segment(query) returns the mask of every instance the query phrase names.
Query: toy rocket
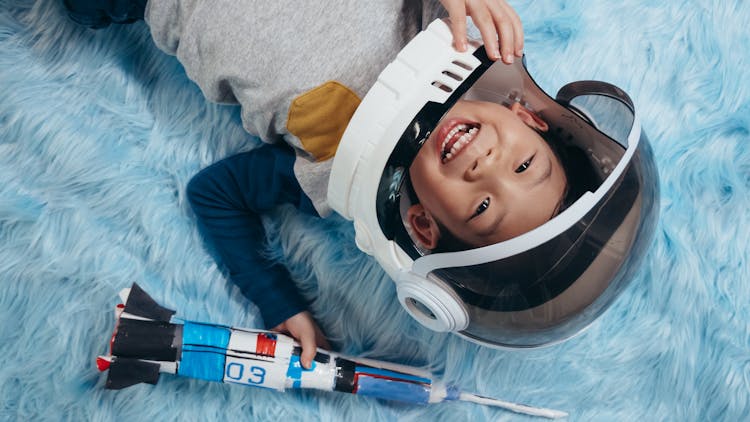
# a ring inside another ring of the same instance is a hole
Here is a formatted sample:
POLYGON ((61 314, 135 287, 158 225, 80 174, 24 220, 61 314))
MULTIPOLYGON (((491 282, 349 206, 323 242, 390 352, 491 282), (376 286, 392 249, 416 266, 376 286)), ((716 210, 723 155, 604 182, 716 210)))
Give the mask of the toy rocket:
POLYGON ((157 384, 161 372, 199 379, 281 390, 289 388, 306 388, 343 392, 389 400, 425 404, 454 400, 467 401, 500 407, 520 413, 551 418, 566 417, 566 413, 554 410, 531 407, 470 394, 432 378, 431 374, 412 367, 365 359, 351 359, 319 348, 310 369, 304 369, 298 360, 302 349, 293 339, 278 333, 179 320, 173 317, 175 311, 161 307, 135 283, 130 289, 125 289, 119 294, 124 302, 116 307, 116 326, 110 341, 110 355, 97 357, 97 365, 100 371, 108 371, 106 389, 120 389, 139 383, 157 384))

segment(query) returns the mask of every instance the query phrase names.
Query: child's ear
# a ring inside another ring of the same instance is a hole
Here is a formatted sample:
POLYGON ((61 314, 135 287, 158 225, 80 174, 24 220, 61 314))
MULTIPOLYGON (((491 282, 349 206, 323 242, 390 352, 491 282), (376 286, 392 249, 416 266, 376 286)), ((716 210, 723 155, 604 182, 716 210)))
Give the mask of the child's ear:
POLYGON ((428 211, 420 204, 414 204, 407 211, 407 218, 412 228, 414 233, 422 247, 431 250, 435 249, 438 243, 440 236, 440 231, 437 223, 428 211))
POLYGON ((548 124, 537 115, 537 114, 516 102, 511 105, 510 110, 516 114, 524 123, 534 129, 544 132, 546 132, 549 128, 548 124))

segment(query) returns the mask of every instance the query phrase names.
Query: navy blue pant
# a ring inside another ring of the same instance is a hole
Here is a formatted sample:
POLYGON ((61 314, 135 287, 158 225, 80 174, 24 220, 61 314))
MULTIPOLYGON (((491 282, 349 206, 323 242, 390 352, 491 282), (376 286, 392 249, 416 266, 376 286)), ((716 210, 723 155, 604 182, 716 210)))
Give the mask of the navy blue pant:
POLYGON ((193 177, 187 187, 188 198, 197 219, 199 230, 218 263, 228 271, 229 279, 239 287, 243 294, 257 305, 263 318, 266 328, 272 328, 307 307, 300 296, 285 267, 264 257, 265 233, 260 216, 279 205, 288 203, 309 214, 318 215, 309 199, 301 189, 293 173, 294 153, 286 144, 262 145, 251 151, 228 157, 206 168, 193 177))

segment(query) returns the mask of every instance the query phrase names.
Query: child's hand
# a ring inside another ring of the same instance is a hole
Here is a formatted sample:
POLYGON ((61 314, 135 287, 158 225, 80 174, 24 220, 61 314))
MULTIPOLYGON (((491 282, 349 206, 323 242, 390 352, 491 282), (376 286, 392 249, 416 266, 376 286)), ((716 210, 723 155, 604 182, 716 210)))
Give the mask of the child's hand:
POLYGON ((474 23, 480 31, 488 57, 494 60, 501 58, 501 52, 503 62, 510 64, 514 59, 514 55, 521 58, 523 50, 523 31, 521 22, 518 16, 511 6, 504 0, 440 0, 449 14, 454 41, 454 48, 458 51, 466 51, 467 46, 466 23, 466 15, 471 16, 474 23))
POLYGON ((310 369, 314 357, 316 353, 316 346, 326 349, 331 348, 322 332, 308 311, 304 311, 296 314, 271 330, 289 334, 300 343, 302 350, 300 361, 305 369, 310 369))

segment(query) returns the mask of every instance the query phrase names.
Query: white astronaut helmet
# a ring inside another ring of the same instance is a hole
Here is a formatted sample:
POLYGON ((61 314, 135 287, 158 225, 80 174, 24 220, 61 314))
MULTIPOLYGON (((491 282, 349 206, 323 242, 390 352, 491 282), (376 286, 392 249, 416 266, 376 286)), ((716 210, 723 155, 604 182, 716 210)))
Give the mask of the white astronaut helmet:
POLYGON ((480 42, 472 41, 467 52, 457 52, 451 47, 452 35, 446 23, 438 19, 413 39, 383 71, 352 117, 334 158, 327 199, 334 210, 354 223, 358 248, 375 257, 396 284, 400 303, 418 322, 434 331, 451 331, 485 346, 518 348, 543 346, 564 340, 583 330, 609 307, 634 276, 650 244, 658 217, 659 183, 652 152, 629 96, 617 87, 598 81, 580 81, 565 85, 552 100, 531 78, 522 59, 511 65, 489 60, 480 42), (408 183, 409 169, 420 148, 458 100, 486 101, 509 106, 517 102, 541 117, 549 127, 545 139, 556 144, 556 151, 568 151, 560 157, 569 179, 564 209, 545 223, 515 237, 485 246, 447 252, 425 250, 417 241, 405 215, 410 205, 418 201, 408 183), (576 169, 577 177, 567 170, 576 169))

